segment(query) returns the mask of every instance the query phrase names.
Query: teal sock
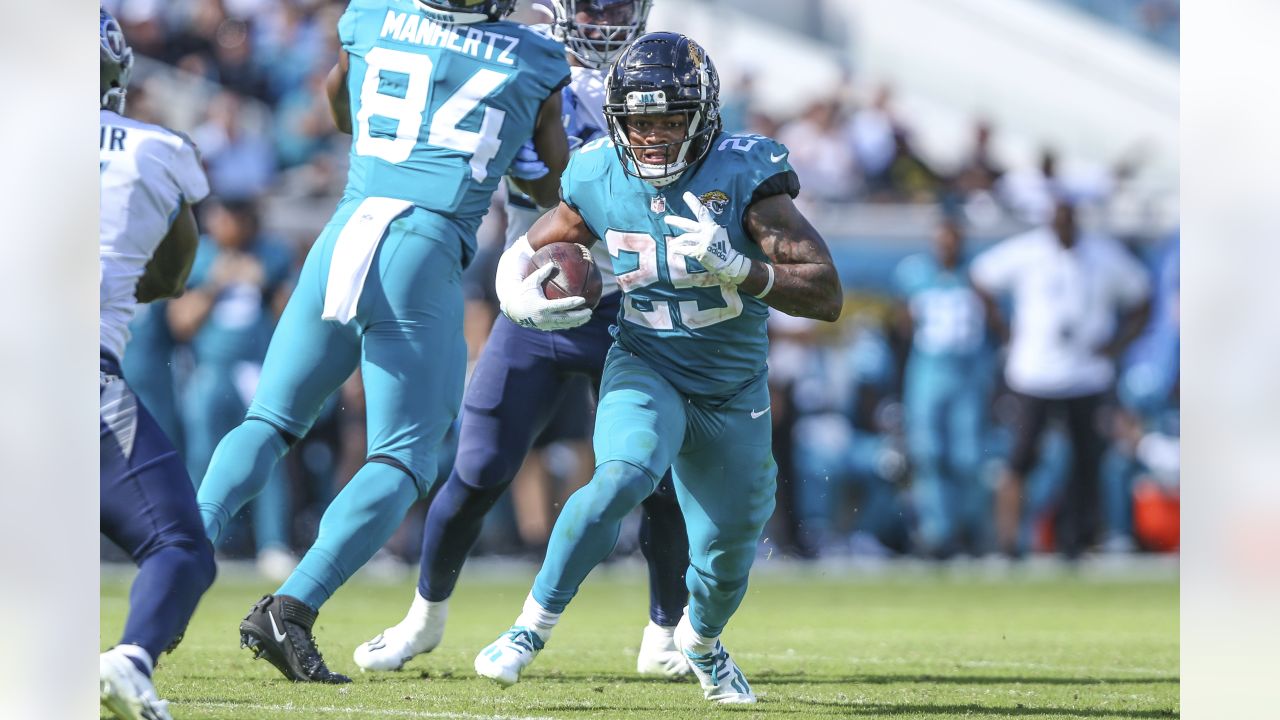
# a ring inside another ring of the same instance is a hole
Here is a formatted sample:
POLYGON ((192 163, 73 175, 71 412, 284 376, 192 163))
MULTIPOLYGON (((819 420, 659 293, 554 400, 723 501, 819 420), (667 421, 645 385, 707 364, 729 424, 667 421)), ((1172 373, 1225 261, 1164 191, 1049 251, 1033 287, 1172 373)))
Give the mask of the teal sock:
POLYGON ((272 475, 272 470, 289 448, 284 439, 275 427, 261 420, 248 418, 224 437, 219 443, 213 454, 207 471, 197 493, 197 499, 206 534, 216 549, 230 520, 243 506, 260 493, 272 475))
POLYGON ((315 542, 277 593, 295 597, 317 610, 332 594, 379 550, 399 526, 410 507, 420 497, 414 481, 408 474, 388 464, 372 462, 364 465, 333 501, 323 515, 315 542))

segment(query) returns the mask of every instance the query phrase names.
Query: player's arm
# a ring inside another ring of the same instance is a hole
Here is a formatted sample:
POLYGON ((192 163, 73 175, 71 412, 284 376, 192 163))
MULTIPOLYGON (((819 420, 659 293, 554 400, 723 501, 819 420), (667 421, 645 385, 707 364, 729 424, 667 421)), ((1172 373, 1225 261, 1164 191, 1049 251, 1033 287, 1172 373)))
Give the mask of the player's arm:
POLYGON ((136 290, 136 300, 141 303, 148 303, 158 299, 182 296, 194 259, 198 241, 198 233, 193 212, 189 204, 183 201, 168 232, 159 245, 145 268, 136 290))
POLYGON ((592 311, 585 307, 585 299, 579 296, 548 301, 540 285, 555 268, 551 262, 529 273, 531 259, 536 250, 555 242, 576 242, 589 246, 595 239, 578 212, 566 202, 562 202, 538 219, 527 234, 522 236, 505 251, 499 260, 495 281, 495 287, 503 314, 517 324, 542 330, 560 330, 578 326, 590 319, 592 311))
POLYGON ((352 133, 349 93, 347 83, 347 78, 349 66, 349 56, 345 50, 339 50, 338 61, 328 74, 325 84, 333 119, 338 130, 348 134, 352 133))
POLYGON ((770 262, 752 261, 746 279, 738 286, 741 291, 761 298, 765 303, 790 315, 832 322, 839 318, 843 305, 842 287, 829 250, 821 236, 797 208, 789 195, 780 193, 759 200, 748 207, 744 220, 747 233, 758 243, 770 262))
POLYGON ((1119 321, 1118 329, 1110 341, 1105 344, 1097 351, 1101 354, 1116 360, 1142 332, 1146 326, 1150 317, 1151 305, 1150 300, 1143 300, 1139 305, 1123 313, 1119 321))
POLYGON ((540 207, 551 207, 556 205, 559 195, 560 177, 567 163, 569 150, 567 137, 562 122, 562 105, 561 92, 557 89, 543 102, 536 121, 532 142, 536 157, 546 168, 546 172, 535 178, 512 175, 512 181, 520 191, 525 193, 540 207))

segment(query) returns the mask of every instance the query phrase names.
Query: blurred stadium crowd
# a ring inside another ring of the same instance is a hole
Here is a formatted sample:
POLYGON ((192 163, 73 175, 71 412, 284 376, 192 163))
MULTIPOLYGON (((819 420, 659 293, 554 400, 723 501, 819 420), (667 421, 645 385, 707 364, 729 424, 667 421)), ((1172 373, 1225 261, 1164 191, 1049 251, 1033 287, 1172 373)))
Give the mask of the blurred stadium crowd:
MULTIPOLYGON (((1083 548, 1105 551, 1172 551, 1178 547, 1178 239, 1142 228, 1117 240, 1146 279, 1124 280, 1099 311, 1089 283, 1067 283, 1053 304, 1084 308, 1084 313, 1152 308, 1136 342, 1113 350, 1119 372, 1083 393, 1095 398, 1081 423, 1070 413, 1022 451, 1027 467, 1016 528, 998 533, 997 502, 1027 417, 1026 392, 1012 392, 1003 371, 1011 355, 1004 341, 1053 316, 1027 312, 1012 280, 988 282, 985 295, 973 294, 965 260, 1071 208, 1089 229, 1091 212, 1125 194, 1133 159, 1086 177, 1062 178, 1056 151, 1047 147, 1033 167, 1006 167, 992 147, 993 125, 977 117, 963 164, 939 169, 913 148, 911 125, 895 113, 893 89, 853 79, 789 117, 760 111, 753 79, 722 67, 725 130, 769 134, 787 145, 804 189, 800 200, 819 210, 869 204, 914 207, 930 228, 898 247, 866 246, 823 226, 847 287, 845 320, 834 327, 777 315, 772 323, 771 384, 780 498, 768 544, 801 559, 840 555, 939 556, 1081 550, 1062 534, 1083 524, 1083 548), (952 305, 937 305, 938 277, 953 287, 952 305)), ((192 478, 202 478, 217 441, 243 418, 275 323, 306 251, 345 183, 349 138, 334 130, 321 86, 338 50, 335 27, 346 3, 329 0, 105 0, 140 58, 129 98, 129 115, 188 132, 202 151, 214 194, 199 210, 204 235, 186 296, 140 308, 124 363, 127 379, 185 455, 192 478)), ((359 382, 348 382, 263 496, 256 499, 222 553, 256 558, 263 573, 282 578, 311 539, 325 504, 362 463, 365 438, 359 382)), ((504 499, 489 517, 479 552, 538 556, 562 501, 591 476, 592 399, 585 383, 564 405, 504 499)), ((502 212, 491 212, 480 233, 481 252, 468 272, 467 336, 474 359, 498 310, 491 279, 502 239, 502 212)), ((1174 0, 1071 1, 1177 51, 1177 4, 1174 0)), ((388 564, 416 561, 423 512, 416 511, 383 551, 388 564)), ((1075 342, 1064 329, 1058 344, 1075 342)))

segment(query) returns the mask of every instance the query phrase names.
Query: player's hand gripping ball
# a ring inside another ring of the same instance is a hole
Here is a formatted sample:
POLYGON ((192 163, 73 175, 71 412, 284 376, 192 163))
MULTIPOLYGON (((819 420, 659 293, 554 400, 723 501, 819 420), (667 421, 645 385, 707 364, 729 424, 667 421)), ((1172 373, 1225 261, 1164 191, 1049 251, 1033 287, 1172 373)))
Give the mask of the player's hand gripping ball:
POLYGON ((579 243, 556 242, 539 249, 531 258, 531 271, 547 264, 553 264, 555 268, 542 282, 542 289, 545 297, 550 300, 572 297, 583 297, 586 302, 585 307, 594 309, 600 301, 602 290, 602 279, 600 271, 589 249, 579 243))

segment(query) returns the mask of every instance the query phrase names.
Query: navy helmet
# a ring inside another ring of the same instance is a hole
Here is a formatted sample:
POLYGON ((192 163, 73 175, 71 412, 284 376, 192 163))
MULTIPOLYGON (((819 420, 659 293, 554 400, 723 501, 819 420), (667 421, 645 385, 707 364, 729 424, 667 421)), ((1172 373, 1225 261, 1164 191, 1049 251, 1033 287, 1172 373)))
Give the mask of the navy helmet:
POLYGON ((629 46, 615 59, 607 74, 604 112, 608 121, 610 134, 626 172, 660 187, 673 183, 687 169, 701 161, 709 151, 712 140, 721 128, 718 74, 712 61, 700 45, 686 36, 669 32, 655 32, 644 35, 629 46), (633 116, 684 112, 689 122, 683 140, 656 146, 632 145, 626 131, 628 118, 633 116), (640 162, 640 151, 657 147, 667 149, 678 144, 675 159, 661 166, 640 162))
POLYGON ((113 16, 104 9, 100 9, 100 85, 101 107, 123 115, 127 89, 133 64, 133 52, 126 42, 123 32, 119 24, 113 16))

